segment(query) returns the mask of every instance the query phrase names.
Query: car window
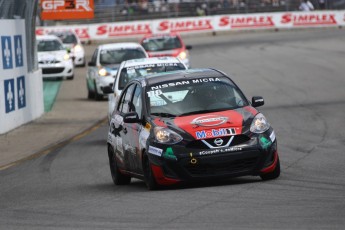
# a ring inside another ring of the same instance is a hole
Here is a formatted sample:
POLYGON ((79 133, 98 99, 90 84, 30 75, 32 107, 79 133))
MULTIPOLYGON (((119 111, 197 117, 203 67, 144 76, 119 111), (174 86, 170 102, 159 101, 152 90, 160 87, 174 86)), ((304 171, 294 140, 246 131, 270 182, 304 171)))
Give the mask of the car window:
POLYGON ((64 48, 61 43, 57 40, 39 40, 37 44, 37 48, 38 52, 53 51, 64 50, 64 48))
POLYGON ((134 107, 134 111, 137 112, 139 118, 141 118, 142 114, 142 96, 141 91, 142 93, 142 88, 138 86, 137 86, 134 92, 133 99, 132 103, 134 107))
POLYGON ((120 73, 119 78, 118 90, 122 90, 129 81, 133 79, 151 74, 174 71, 179 70, 183 70, 187 68, 182 64, 180 63, 156 63, 158 64, 154 64, 140 65, 131 67, 123 68, 120 73))
POLYGON ((97 48, 94 52, 92 57, 91 60, 92 63, 96 63, 97 60, 98 50, 97 48))
POLYGON ((143 40, 142 45, 146 51, 159 51, 175 49, 182 48, 182 45, 180 39, 176 36, 164 36, 160 37, 157 37, 147 38, 143 40))
POLYGON ((115 49, 101 50, 100 57, 100 64, 104 65, 111 64, 119 64, 123 61, 134 59, 143 58, 147 57, 146 56, 145 52, 141 49, 137 48, 133 49, 115 49))
POLYGON ((249 105, 248 102, 242 93, 231 81, 226 78, 208 78, 206 82, 199 79, 176 82, 163 82, 157 85, 148 86, 148 90, 146 94, 148 98, 151 114, 155 114, 168 113, 175 116, 181 116, 189 114, 193 114, 234 109, 249 105))
POLYGON ((136 85, 134 84, 132 84, 124 91, 120 100, 120 103, 118 109, 121 113, 127 113, 134 110, 132 107, 130 103, 133 95, 133 91, 134 91, 136 85))

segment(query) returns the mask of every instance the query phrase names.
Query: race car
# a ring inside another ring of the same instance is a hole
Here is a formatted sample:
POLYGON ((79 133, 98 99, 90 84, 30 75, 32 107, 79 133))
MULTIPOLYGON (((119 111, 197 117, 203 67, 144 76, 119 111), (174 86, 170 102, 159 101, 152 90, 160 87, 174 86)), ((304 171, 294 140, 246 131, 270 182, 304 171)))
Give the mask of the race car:
POLYGON ((64 47, 70 51, 70 55, 72 59, 75 66, 80 67, 84 67, 86 63, 85 58, 85 51, 81 41, 77 35, 73 30, 63 30, 59 31, 53 31, 48 34, 50 34, 55 35, 60 38, 64 46, 64 47))
POLYGON ((122 90, 128 82, 132 79, 141 77, 146 76, 150 74, 187 69, 183 62, 178 58, 174 57, 154 57, 151 58, 134 59, 122 62, 119 68, 113 83, 112 89, 107 89, 110 90, 106 93, 109 93, 108 98, 108 114, 109 122, 112 113, 115 107, 122 90))
POLYGON ((91 99, 101 100, 103 97, 109 95, 103 92, 103 87, 108 87, 113 85, 114 79, 121 62, 128 60, 142 58, 147 58, 148 55, 144 49, 140 44, 132 42, 127 42, 123 43, 111 43, 107 44, 99 45, 94 52, 90 62, 88 64, 86 79, 88 94, 88 98, 91 99))
POLYGON ((71 58, 67 51, 64 47, 60 39, 54 35, 37 35, 36 37, 37 43, 38 67, 42 69, 42 74, 43 78, 61 78, 74 79, 74 66, 71 58))
POLYGON ((190 45, 185 45, 180 35, 176 33, 171 33, 169 34, 149 34, 144 37, 140 43, 144 48, 147 52, 150 57, 157 57, 166 56, 179 57, 185 65, 189 68, 191 66, 190 62, 190 58, 189 51, 193 47, 190 45))
POLYGON ((255 108, 264 105, 264 99, 259 96, 253 97, 250 103, 235 83, 223 72, 213 69, 191 69, 186 70, 158 74, 136 79, 127 84, 122 92, 117 106, 111 118, 107 141, 107 145, 111 175, 115 185, 129 184, 132 177, 144 180, 149 190, 161 187, 196 181, 203 181, 251 175, 261 177, 263 181, 278 178, 280 174, 280 165, 275 132, 263 114, 255 108))

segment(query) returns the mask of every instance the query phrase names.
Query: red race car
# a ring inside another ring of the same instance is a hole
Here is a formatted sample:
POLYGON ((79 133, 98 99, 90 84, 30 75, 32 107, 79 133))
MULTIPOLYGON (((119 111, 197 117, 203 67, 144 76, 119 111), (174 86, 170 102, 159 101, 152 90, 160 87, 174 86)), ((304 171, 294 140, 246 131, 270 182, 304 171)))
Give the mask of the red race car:
POLYGON ((193 47, 189 45, 185 45, 179 34, 173 33, 169 34, 151 34, 147 35, 141 40, 141 44, 147 52, 150 57, 155 57, 168 56, 179 57, 186 66, 190 69, 190 60, 189 51, 193 47))

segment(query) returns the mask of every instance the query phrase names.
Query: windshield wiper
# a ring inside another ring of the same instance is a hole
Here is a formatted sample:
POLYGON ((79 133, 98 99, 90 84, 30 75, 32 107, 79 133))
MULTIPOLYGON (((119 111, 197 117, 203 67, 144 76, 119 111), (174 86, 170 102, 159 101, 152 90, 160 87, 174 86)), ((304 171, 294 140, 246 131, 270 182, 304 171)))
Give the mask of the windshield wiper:
POLYGON ((151 115, 163 117, 176 117, 176 115, 168 113, 160 112, 162 113, 151 113, 151 115))

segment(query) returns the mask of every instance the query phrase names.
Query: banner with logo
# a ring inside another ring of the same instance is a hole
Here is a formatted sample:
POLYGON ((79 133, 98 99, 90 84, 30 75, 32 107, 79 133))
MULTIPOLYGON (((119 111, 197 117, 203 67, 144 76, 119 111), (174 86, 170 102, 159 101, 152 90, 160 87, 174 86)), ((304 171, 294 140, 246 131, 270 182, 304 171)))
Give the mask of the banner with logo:
POLYGON ((72 29, 80 36, 81 40, 99 40, 129 37, 140 37, 145 34, 156 33, 169 33, 174 32, 183 34, 194 33, 201 33, 223 31, 248 30, 267 29, 280 29, 299 28, 322 27, 333 27, 345 25, 345 11, 313 11, 309 12, 290 12, 268 13, 244 14, 220 15, 215 16, 197 17, 162 19, 147 21, 138 21, 111 23, 94 24, 84 25, 72 25, 60 27, 38 27, 35 34, 44 34, 52 30, 67 29, 72 29))
POLYGON ((41 12, 41 20, 59 20, 80 19, 87 19, 94 18, 94 0, 40 0, 41 12))

